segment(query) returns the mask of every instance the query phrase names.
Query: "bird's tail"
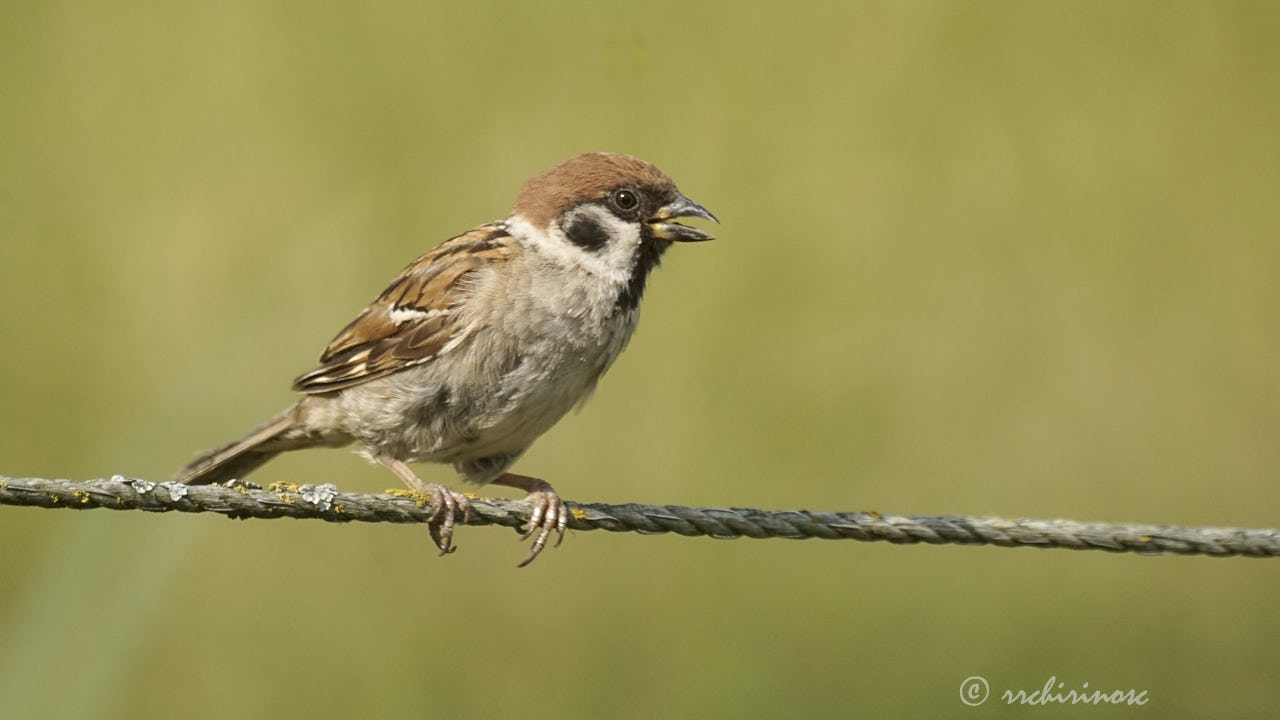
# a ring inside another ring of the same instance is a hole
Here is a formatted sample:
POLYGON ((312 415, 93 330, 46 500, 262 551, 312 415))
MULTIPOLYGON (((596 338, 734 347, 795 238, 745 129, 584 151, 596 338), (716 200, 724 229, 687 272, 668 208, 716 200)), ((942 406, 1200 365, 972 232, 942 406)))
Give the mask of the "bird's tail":
POLYGON ((175 481, 192 485, 219 483, 243 477, 281 452, 305 446, 309 443, 289 442, 286 436, 294 434, 287 432, 297 425, 299 405, 295 404, 253 430, 241 439, 207 452, 180 469, 174 476, 175 481))

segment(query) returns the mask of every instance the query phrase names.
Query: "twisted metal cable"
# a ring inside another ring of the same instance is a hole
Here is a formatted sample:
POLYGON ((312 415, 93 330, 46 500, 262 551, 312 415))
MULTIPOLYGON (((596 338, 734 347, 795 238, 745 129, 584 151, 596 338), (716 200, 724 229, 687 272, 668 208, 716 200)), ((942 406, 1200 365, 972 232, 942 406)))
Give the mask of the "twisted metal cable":
MULTIPOLYGON (((698 508, 636 504, 569 504, 569 529, 659 534, 669 532, 687 536, 845 539, 910 544, 922 543, 1052 548, 1157 554, 1266 557, 1280 556, 1280 530, 1095 523, 1058 519, 1010 519, 980 516, 907 516, 865 512, 770 511, 738 508, 698 508)), ((170 482, 158 483, 119 476, 82 482, 0 476, 0 504, 52 508, 138 510, 157 512, 214 512, 233 518, 309 518, 337 522, 425 523, 431 518, 426 498, 404 490, 376 494, 340 493, 335 486, 278 483, 264 490, 249 484, 190 486, 170 482)), ((469 525, 523 526, 531 512, 525 501, 481 498, 472 499, 469 525)))

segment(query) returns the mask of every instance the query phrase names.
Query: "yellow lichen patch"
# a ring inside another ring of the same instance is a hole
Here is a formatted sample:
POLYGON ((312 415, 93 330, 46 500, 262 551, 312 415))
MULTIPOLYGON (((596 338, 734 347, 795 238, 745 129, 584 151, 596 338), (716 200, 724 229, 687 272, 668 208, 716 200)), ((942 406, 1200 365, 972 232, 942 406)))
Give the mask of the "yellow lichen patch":
POLYGON ((50 493, 49 497, 52 504, 58 504, 60 501, 60 497, 55 494, 50 493))
POLYGON ((280 491, 279 496, 282 501, 287 504, 296 504, 296 502, 292 495, 280 491))
POLYGON ((244 496, 248 494, 247 488, 242 485, 237 485, 232 488, 244 496))
POLYGON ((418 507, 428 507, 431 503, 431 499, 429 495, 415 490, 397 488, 386 490, 386 493, 393 496, 406 498, 415 500, 418 507))
POLYGON ((289 482, 276 482, 268 486, 269 491, 281 493, 288 492, 298 492, 300 489, 300 484, 289 482))
POLYGON ((74 490, 73 495, 78 499, 81 504, 85 504, 89 503, 90 499, 90 495, 87 491, 81 490, 74 490))
POLYGON ((1152 541, 1152 537, 1151 536, 1143 535, 1145 536, 1141 536, 1140 540, 1145 543, 1148 543, 1152 541))
POLYGON ((341 515, 345 513, 345 506, 342 504, 335 504, 332 509, 335 515, 341 515))
POLYGON ((481 499, 481 496, 473 492, 463 492, 463 496, 469 499, 473 500, 477 500, 481 499))
POLYGON ((7 481, 0 481, 0 490, 8 489, 8 485, 9 485, 7 481))
POLYGON ((569 511, 575 519, 580 520, 586 520, 588 514, 583 510, 579 508, 570 508, 569 511))

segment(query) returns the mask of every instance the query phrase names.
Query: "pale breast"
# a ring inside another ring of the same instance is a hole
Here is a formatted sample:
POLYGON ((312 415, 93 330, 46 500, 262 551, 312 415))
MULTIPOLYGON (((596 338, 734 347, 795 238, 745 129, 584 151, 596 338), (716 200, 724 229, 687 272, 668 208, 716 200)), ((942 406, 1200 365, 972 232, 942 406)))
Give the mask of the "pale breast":
POLYGON ((462 462, 500 455, 517 455, 591 393, 600 377, 624 348, 636 324, 636 311, 619 311, 615 303, 617 290, 575 273, 557 273, 541 267, 540 272, 501 274, 477 289, 469 309, 476 313, 466 340, 432 362, 344 390, 335 400, 344 407, 350 434, 373 454, 409 461, 462 462))

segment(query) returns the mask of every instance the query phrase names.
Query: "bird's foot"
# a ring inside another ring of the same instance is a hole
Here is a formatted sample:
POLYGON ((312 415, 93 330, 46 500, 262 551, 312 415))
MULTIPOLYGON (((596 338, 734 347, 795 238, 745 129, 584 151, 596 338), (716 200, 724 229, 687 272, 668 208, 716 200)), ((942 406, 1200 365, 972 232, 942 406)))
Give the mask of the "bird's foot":
POLYGON ((542 488, 530 492, 525 499, 533 504, 534 510, 526 530, 520 538, 525 541, 536 534, 528 556, 517 567, 524 567, 534 560, 541 552, 553 530, 558 534, 555 546, 559 546, 563 539, 568 519, 568 511, 564 503, 551 486, 544 482, 542 488))
POLYGON ((429 517, 428 526, 432 539, 440 550, 442 556, 454 552, 457 548, 451 544, 456 520, 460 515, 462 525, 469 521, 470 507, 469 500, 465 495, 439 483, 428 483, 419 490, 430 498, 432 511, 429 517))
POLYGON ((428 527, 433 541, 440 550, 442 556, 457 550, 452 544, 453 533, 456 519, 461 512, 461 522, 465 524, 469 521, 470 505, 467 496, 439 483, 426 483, 416 476, 406 464, 397 460, 380 458, 379 462, 394 472, 408 487, 429 499, 432 508, 428 520, 428 527))
POLYGON ((558 534, 556 547, 562 542, 567 525, 569 514, 567 507, 550 484, 536 478, 508 473, 491 482, 526 490, 528 494, 525 499, 532 504, 533 510, 527 526, 520 539, 523 541, 533 537, 533 542, 528 555, 517 567, 523 567, 529 564, 541 553, 553 531, 558 534))

